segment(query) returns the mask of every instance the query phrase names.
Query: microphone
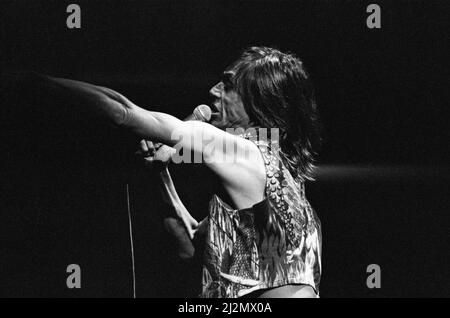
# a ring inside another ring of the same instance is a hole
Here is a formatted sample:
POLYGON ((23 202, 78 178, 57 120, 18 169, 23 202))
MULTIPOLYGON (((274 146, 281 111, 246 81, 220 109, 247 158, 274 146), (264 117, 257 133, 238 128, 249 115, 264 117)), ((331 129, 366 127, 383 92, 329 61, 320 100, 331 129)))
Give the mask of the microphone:
POLYGON ((184 121, 196 121, 209 122, 211 118, 212 112, 210 107, 204 104, 201 104, 194 109, 193 113, 184 119, 184 121))

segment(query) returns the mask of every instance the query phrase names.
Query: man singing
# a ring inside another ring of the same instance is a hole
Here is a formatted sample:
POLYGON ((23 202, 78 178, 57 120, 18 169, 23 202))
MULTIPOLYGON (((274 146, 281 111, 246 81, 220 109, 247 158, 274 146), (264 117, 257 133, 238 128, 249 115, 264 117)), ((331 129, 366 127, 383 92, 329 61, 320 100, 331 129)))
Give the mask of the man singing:
POLYGON ((229 198, 228 203, 216 194, 210 199, 208 217, 200 224, 186 213, 179 214, 190 237, 197 235, 199 228, 203 229, 205 246, 201 297, 318 297, 321 272, 321 226, 318 218, 305 196, 305 180, 312 178, 314 157, 320 144, 317 110, 312 84, 301 61, 295 55, 264 47, 253 47, 244 51, 241 56, 224 71, 220 82, 210 89, 213 98, 211 122, 191 121, 182 121, 168 114, 146 110, 136 105, 122 95, 110 89, 72 80, 38 76, 38 80, 47 88, 64 90, 80 100, 80 105, 89 112, 94 113, 111 123, 144 139, 175 148, 178 154, 193 153, 203 165, 212 170, 229 198), (237 128, 246 133, 239 134, 227 132, 227 128, 237 128), (260 133, 277 130, 277 138, 260 133))

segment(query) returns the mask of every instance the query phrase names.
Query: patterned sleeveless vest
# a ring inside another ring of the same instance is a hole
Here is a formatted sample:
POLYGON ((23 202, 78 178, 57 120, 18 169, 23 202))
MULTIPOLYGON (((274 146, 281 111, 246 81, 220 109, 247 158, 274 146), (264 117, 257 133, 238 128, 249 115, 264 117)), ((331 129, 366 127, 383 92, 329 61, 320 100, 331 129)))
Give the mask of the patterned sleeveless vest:
POLYGON ((305 196, 304 181, 295 180, 285 166, 277 153, 267 143, 255 141, 265 161, 266 173, 265 199, 250 208, 238 210, 232 208, 214 194, 209 204, 209 218, 207 230, 202 279, 202 298, 234 298, 244 296, 254 291, 290 284, 302 284, 311 285, 318 295, 321 272, 321 226, 318 218, 305 196))

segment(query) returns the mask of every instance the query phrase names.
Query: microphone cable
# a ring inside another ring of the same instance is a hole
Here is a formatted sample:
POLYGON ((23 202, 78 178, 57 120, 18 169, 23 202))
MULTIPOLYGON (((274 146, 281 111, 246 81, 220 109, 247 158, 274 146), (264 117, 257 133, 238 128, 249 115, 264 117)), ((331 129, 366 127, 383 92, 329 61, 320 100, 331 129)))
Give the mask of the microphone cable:
POLYGON ((130 202, 129 184, 127 182, 126 187, 126 192, 127 206, 129 225, 129 232, 130 238, 131 254, 132 270, 133 282, 133 298, 136 298, 136 284, 135 267, 134 246, 133 238, 132 225, 130 202))

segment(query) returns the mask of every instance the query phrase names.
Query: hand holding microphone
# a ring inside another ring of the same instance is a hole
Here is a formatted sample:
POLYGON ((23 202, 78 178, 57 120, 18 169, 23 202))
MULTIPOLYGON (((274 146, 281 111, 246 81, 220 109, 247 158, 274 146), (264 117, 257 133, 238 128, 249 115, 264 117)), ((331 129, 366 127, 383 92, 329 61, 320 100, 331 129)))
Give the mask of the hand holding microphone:
MULTIPOLYGON (((163 168, 169 163, 171 158, 175 153, 175 149, 169 146, 159 143, 154 143, 150 141, 146 140, 140 140, 140 150, 136 153, 145 155, 144 156, 145 163, 152 165, 157 162, 162 164, 163 168)), ((195 121, 210 122, 212 112, 209 106, 203 104, 196 107, 192 113, 192 114, 185 118, 184 121, 195 121)))

